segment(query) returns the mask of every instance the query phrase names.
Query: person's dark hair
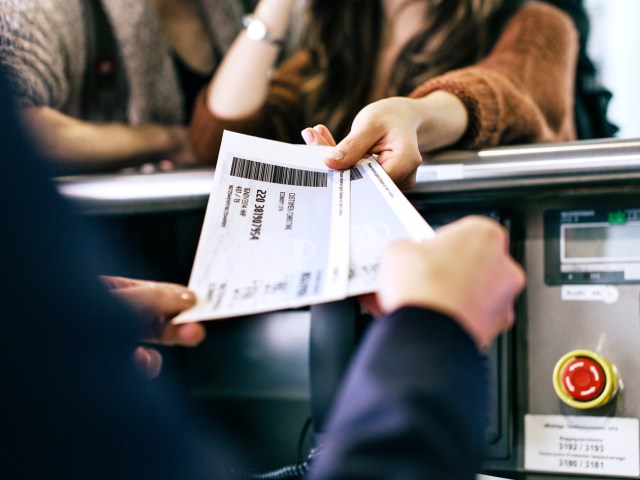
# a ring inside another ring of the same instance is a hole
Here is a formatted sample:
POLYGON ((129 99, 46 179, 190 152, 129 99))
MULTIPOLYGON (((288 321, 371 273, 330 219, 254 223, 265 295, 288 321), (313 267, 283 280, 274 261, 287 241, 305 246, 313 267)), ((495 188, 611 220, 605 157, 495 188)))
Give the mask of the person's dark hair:
MULTIPOLYGON (((382 44, 381 33, 385 19, 380 0, 310 0, 306 42, 312 57, 312 66, 304 88, 309 98, 307 116, 311 123, 323 123, 339 135, 346 133, 354 115, 367 103, 378 57, 382 44)), ((392 71, 388 95, 406 95, 423 82, 450 70, 470 65, 489 52, 492 20, 504 0, 406 0, 403 6, 417 2, 425 3, 424 26, 401 52, 392 71)))

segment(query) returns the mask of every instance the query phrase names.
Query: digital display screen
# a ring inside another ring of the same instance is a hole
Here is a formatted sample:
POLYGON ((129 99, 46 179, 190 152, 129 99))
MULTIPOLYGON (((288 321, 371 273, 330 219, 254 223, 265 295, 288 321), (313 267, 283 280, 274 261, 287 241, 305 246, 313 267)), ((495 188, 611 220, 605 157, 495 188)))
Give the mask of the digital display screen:
POLYGON ((622 260, 640 260, 640 223, 615 225, 607 224, 586 224, 564 225, 562 229, 562 256, 563 260, 589 259, 593 260, 600 259, 605 260, 609 259, 622 260))
POLYGON ((613 207, 595 208, 561 209, 545 210, 544 215, 544 247, 545 281, 546 285, 595 285, 640 284, 640 206, 635 204, 630 206, 620 205, 613 207))

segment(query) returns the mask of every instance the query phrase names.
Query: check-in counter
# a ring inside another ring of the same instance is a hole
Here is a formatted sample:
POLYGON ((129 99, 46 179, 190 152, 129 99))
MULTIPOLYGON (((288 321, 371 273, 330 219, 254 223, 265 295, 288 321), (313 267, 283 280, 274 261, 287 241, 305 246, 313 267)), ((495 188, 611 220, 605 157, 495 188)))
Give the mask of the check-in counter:
MULTIPOLYGON (((467 214, 487 215, 502 223, 510 233, 512 254, 527 270, 528 284, 516 307, 516 326, 500 338, 486 356, 492 379, 492 406, 486 438, 485 472, 508 478, 534 479, 639 477, 640 359, 640 140, 611 140, 489 149, 477 152, 450 152, 428 157, 418 171, 418 184, 405 194, 435 228, 467 214)), ((314 335, 314 325, 333 310, 315 307, 208 324, 208 340, 201 346, 178 356, 174 364, 184 379, 186 392, 208 410, 223 412, 249 444, 260 447, 266 469, 295 461, 299 446, 309 442, 303 426, 312 409, 318 414, 312 393, 328 386, 315 384, 314 366, 324 355, 345 355, 333 345, 324 345, 329 334, 314 335)), ((104 222, 154 268, 160 278, 186 283, 213 179, 212 169, 165 173, 68 177, 57 179, 58 190, 85 214, 104 222)), ((350 351, 366 323, 351 306, 337 312, 355 318, 328 332, 346 340, 340 348, 350 351)))

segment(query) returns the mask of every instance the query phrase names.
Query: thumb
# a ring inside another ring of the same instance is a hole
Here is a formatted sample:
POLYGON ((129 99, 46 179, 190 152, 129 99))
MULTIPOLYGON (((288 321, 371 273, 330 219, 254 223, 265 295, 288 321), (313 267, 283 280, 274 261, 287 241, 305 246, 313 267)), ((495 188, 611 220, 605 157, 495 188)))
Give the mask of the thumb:
POLYGON ((341 170, 350 168, 354 166, 371 151, 377 143, 379 139, 378 135, 370 129, 364 129, 360 130, 355 128, 325 157, 325 163, 328 167, 341 170))

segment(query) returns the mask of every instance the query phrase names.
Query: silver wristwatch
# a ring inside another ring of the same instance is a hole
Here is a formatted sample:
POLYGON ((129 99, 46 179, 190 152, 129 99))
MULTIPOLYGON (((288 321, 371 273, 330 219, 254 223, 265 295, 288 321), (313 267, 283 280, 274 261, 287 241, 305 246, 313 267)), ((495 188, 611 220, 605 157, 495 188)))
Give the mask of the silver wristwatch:
POLYGON ((243 25, 246 30, 248 38, 255 41, 265 41, 278 46, 284 46, 284 39, 275 37, 270 34, 264 22, 258 18, 252 15, 246 15, 243 19, 243 25))

